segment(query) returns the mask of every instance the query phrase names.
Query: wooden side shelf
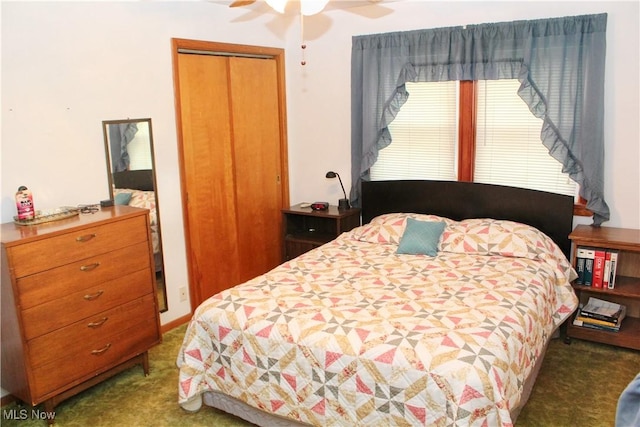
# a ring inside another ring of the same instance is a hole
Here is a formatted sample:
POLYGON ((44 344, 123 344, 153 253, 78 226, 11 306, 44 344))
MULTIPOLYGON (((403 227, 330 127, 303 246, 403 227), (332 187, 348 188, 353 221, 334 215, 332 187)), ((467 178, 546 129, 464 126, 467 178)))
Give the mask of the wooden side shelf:
POLYGON ((574 245, 572 264, 576 267, 576 247, 581 246, 619 250, 619 258, 615 285, 614 289, 600 288, 574 284, 574 289, 580 300, 584 305, 590 296, 627 306, 627 313, 618 332, 602 331, 573 325, 572 320, 567 323, 567 340, 574 338, 583 339, 632 349, 640 350, 640 230, 605 227, 594 227, 580 224, 569 236, 574 245))
POLYGON ((623 321, 619 332, 614 332, 602 331, 573 325, 572 323, 568 324, 567 334, 572 338, 576 338, 581 339, 609 344, 617 346, 640 350, 640 336, 638 332, 640 331, 640 319, 627 316, 623 321))

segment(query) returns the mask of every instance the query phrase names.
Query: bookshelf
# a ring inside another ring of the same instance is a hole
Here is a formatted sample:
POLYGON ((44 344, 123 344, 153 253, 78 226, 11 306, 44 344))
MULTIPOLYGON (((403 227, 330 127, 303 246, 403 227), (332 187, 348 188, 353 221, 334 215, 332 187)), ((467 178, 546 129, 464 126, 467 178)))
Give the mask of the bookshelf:
POLYGON ((614 289, 586 286, 574 283, 573 287, 581 303, 585 304, 590 296, 627 306, 627 314, 618 332, 598 330, 572 325, 573 316, 567 324, 567 342, 574 338, 604 343, 622 347, 640 350, 640 230, 609 227, 594 227, 587 225, 578 225, 569 236, 573 243, 572 263, 575 268, 577 247, 587 247, 600 248, 619 251, 619 256, 614 289))

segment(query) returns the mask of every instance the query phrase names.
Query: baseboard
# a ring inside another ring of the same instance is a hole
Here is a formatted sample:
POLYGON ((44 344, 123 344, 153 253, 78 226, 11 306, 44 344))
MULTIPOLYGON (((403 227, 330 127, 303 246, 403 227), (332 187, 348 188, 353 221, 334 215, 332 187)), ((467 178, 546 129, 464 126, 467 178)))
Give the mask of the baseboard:
POLYGON ((190 321, 192 316, 193 315, 189 314, 174 320, 168 323, 161 325, 161 333, 163 334, 190 321))

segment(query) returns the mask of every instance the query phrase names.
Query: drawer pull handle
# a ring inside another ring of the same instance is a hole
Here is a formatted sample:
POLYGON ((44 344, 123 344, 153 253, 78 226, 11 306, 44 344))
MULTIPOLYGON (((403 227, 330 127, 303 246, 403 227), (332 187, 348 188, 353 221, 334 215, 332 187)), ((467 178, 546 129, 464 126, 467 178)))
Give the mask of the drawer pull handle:
POLYGON ((83 298, 88 301, 92 301, 100 297, 104 292, 103 290, 99 290, 99 291, 93 294, 85 294, 83 298))
POLYGON ((76 240, 78 242, 86 242, 96 237, 96 234, 94 233, 90 234, 89 234, 77 237, 76 240))
POLYGON ((100 349, 93 350, 91 353, 92 355, 99 356, 105 353, 110 348, 112 344, 110 343, 107 344, 107 345, 100 349))
POLYGON ((100 264, 99 262, 95 262, 95 263, 87 265, 84 265, 80 267, 80 270, 83 271, 88 272, 86 271, 91 271, 98 267, 100 264))
POLYGON ((87 326, 88 327, 94 329, 101 327, 108 319, 108 317, 104 317, 98 321, 88 323, 87 326))

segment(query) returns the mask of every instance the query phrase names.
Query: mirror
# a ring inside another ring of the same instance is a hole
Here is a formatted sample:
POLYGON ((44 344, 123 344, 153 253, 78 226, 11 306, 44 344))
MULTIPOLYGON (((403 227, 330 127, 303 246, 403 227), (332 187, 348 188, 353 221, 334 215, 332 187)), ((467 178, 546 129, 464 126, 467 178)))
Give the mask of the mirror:
POLYGON ((109 185, 110 198, 116 204, 121 204, 149 209, 150 213, 150 222, 154 256, 159 305, 161 313, 168 310, 167 302, 159 216, 154 163, 154 155, 151 119, 128 119, 103 121, 103 129, 109 185))

